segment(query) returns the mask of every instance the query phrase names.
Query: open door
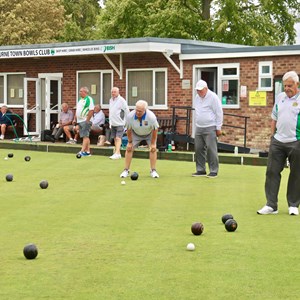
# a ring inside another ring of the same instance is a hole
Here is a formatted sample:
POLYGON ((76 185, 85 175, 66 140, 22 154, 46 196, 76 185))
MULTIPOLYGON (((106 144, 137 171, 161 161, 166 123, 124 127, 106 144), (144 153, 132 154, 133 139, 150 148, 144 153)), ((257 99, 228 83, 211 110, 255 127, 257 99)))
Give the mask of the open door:
POLYGON ((61 77, 55 77, 50 74, 43 74, 38 78, 24 78, 24 121, 26 129, 24 125, 24 135, 40 135, 42 130, 47 129, 51 129, 54 123, 58 122, 61 105, 61 77))
MULTIPOLYGON (((42 107, 44 110, 44 119, 43 126, 44 124, 43 129, 51 129, 52 125, 58 122, 61 105, 61 78, 57 77, 48 76, 46 77, 45 78, 45 102, 44 104, 42 100, 42 107)), ((43 85, 43 80, 42 83, 43 85)))
POLYGON ((38 78, 24 78, 24 131, 24 135, 31 135, 40 134, 41 130, 41 80, 38 78))

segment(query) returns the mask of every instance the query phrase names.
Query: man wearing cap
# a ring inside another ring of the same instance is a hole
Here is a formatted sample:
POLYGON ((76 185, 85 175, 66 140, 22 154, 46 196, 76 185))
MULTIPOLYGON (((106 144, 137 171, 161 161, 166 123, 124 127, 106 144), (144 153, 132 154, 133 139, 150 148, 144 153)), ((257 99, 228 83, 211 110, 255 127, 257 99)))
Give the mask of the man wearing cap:
POLYGON ((207 84, 204 80, 199 80, 196 85, 196 90, 197 94, 194 99, 195 119, 195 145, 196 167, 196 172, 191 175, 195 177, 204 176, 211 178, 215 178, 218 176, 219 164, 217 146, 217 137, 222 134, 221 129, 223 121, 223 112, 221 102, 217 95, 215 93, 208 89, 207 84), (206 160, 209 168, 209 173, 206 172, 206 160))

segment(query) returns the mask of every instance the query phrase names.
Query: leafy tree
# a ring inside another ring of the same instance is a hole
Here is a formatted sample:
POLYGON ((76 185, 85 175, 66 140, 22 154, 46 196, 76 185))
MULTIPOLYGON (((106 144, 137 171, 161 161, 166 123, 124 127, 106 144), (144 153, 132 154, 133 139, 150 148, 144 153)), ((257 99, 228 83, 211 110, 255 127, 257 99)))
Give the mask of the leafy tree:
POLYGON ((0 0, 0 26, 1 30, 0 37, 0 45, 26 44, 47 43, 56 41, 64 25, 64 9, 59 0, 45 0, 41 1, 33 0, 0 0))
POLYGON ((97 28, 94 34, 94 38, 102 38, 106 39, 113 38, 145 37, 150 36, 176 38, 183 38, 250 45, 268 45, 291 44, 295 41, 296 33, 293 25, 299 20, 300 11, 299 0, 170 0, 105 0, 106 7, 102 10, 97 20, 97 28))
POLYGON ((71 41, 88 40, 92 39, 93 33, 95 29, 96 17, 100 12, 100 8, 99 4, 97 0, 62 0, 65 10, 65 16, 66 22, 62 36, 60 40, 67 41, 71 41))

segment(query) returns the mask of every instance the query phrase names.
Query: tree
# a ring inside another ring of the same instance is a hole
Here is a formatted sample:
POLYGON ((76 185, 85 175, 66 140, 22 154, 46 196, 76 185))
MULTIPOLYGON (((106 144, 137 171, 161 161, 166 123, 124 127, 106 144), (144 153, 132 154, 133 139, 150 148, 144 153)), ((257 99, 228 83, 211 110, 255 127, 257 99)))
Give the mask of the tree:
POLYGON ((106 0, 105 5, 97 19, 97 28, 93 37, 106 39, 113 38, 145 37, 149 36, 158 37, 183 38, 249 45, 268 45, 291 44, 295 41, 296 33, 293 25, 299 20, 300 8, 297 0, 182 0, 121 0, 106 0))
POLYGON ((42 1, 30 0, 0 0, 0 26, 1 30, 0 37, 0 45, 26 44, 47 43, 56 41, 59 36, 64 25, 64 9, 59 0, 46 0, 42 1))
POLYGON ((92 39, 94 33, 97 15, 100 13, 100 8, 99 4, 97 0, 62 0, 65 10, 65 17, 66 21, 63 34, 62 33, 61 40, 64 41, 71 41, 88 40, 92 39))

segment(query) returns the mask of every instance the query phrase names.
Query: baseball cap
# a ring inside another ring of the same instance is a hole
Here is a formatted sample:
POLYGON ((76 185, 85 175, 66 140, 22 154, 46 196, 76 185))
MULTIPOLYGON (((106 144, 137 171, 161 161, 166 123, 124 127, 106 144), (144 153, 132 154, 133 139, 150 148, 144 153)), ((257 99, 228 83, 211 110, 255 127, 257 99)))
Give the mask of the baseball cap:
POLYGON ((201 90, 207 87, 207 83, 203 80, 199 80, 196 84, 195 90, 196 89, 197 90, 201 90))

